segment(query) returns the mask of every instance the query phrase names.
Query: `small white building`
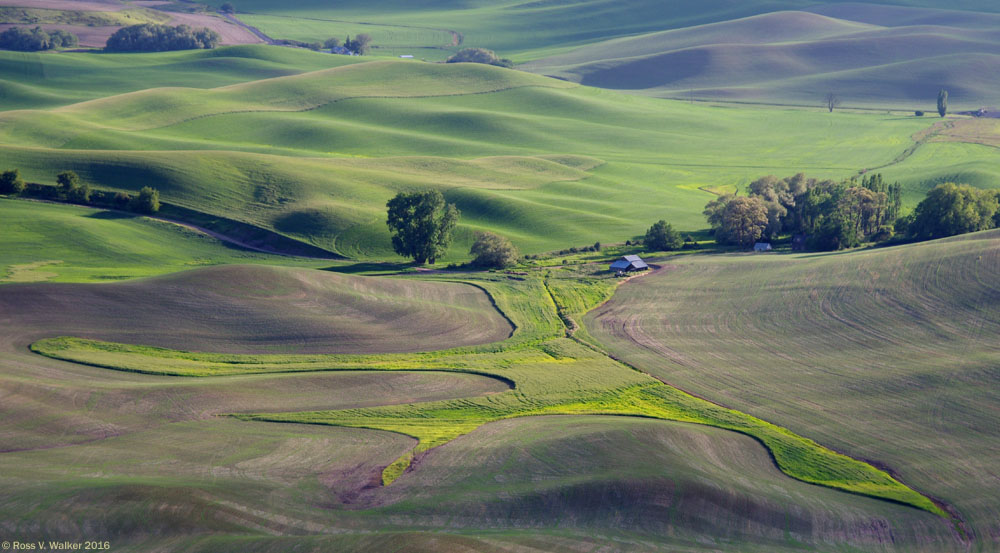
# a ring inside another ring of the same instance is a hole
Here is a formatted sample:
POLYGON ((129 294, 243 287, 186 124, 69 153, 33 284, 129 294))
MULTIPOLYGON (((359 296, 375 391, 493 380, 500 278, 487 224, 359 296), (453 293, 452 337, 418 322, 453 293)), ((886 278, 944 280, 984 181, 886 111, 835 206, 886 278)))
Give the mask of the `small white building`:
POLYGON ((757 242, 754 246, 754 252, 761 252, 772 251, 773 248, 769 242, 757 242))

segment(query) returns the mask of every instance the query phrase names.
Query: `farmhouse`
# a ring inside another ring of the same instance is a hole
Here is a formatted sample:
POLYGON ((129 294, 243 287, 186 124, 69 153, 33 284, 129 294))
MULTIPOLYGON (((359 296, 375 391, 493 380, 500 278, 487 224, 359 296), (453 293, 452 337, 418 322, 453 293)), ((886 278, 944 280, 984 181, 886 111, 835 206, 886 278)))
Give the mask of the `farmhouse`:
POLYGON ((757 242, 754 246, 754 251, 757 252, 771 251, 773 249, 770 243, 766 242, 757 242))
POLYGON ((619 260, 611 264, 609 268, 613 271, 622 272, 629 272, 646 270, 650 267, 637 255, 626 255, 619 260))

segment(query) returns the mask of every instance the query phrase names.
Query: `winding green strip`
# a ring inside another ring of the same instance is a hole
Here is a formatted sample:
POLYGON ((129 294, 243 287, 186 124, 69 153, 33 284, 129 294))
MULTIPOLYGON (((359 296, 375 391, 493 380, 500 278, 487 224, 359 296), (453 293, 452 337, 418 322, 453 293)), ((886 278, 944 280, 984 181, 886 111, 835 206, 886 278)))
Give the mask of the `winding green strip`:
POLYGON ((583 290, 577 285, 554 285, 547 290, 539 277, 518 281, 494 277, 473 282, 488 292, 517 328, 512 338, 502 343, 439 352, 383 355, 242 355, 195 353, 66 337, 41 340, 31 345, 32 350, 45 356, 119 370, 177 376, 210 376, 301 371, 357 370, 458 371, 503 379, 514 386, 507 392, 482 397, 357 409, 284 413, 261 413, 232 415, 243 420, 304 423, 375 429, 401 433, 418 439, 418 445, 383 470, 383 484, 390 484, 407 470, 414 456, 471 432, 486 423, 517 417, 547 415, 625 415, 704 424, 739 432, 758 439, 772 454, 778 467, 786 474, 801 481, 906 504, 943 516, 948 516, 931 501, 875 467, 833 451, 788 430, 749 415, 702 400, 623 365, 594 350, 565 337, 554 304, 572 305, 574 313, 607 296, 602 283, 592 290, 583 290), (549 296, 564 290, 574 290, 573 297, 549 296))

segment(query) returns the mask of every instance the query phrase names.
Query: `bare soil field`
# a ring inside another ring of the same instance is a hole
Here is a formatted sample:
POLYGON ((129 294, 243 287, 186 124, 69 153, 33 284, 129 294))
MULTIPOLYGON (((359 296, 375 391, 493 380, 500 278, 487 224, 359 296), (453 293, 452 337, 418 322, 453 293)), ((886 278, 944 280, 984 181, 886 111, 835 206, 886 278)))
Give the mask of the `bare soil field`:
POLYGON ((481 290, 462 284, 347 277, 327 272, 247 266, 205 268, 163 277, 109 284, 12 284, 0 288, 0 309, 14 326, 38 329, 44 336, 73 335, 198 351, 292 353, 382 353, 423 351, 498 341, 507 338, 513 329, 481 290))
POLYGON ((195 14, 168 12, 172 17, 170 25, 188 25, 195 28, 206 27, 219 33, 222 45, 251 44, 263 43, 264 41, 248 30, 219 17, 205 14, 195 14))
POLYGON ((587 330, 617 356, 671 384, 727 406, 755 414, 859 458, 873 460, 918 489, 949 504, 982 551, 995 550, 1000 540, 997 465, 1000 454, 999 386, 1000 380, 1000 280, 1000 232, 991 231, 939 241, 871 251, 822 255, 743 255, 678 261, 676 270, 659 272, 623 285, 613 299, 586 317, 587 330))

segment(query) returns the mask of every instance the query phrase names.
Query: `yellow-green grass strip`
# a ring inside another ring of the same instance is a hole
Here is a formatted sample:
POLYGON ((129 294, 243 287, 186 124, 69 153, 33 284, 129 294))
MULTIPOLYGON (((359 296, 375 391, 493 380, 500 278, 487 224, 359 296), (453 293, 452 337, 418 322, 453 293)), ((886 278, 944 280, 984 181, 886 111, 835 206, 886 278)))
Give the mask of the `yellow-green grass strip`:
POLYGON ((947 517, 934 503, 877 468, 831 450, 786 429, 751 416, 687 394, 574 341, 562 337, 555 302, 576 311, 597 305, 606 295, 606 283, 558 284, 547 289, 538 276, 513 281, 498 275, 469 282, 489 291, 495 303, 517 327, 513 337, 503 343, 416 354, 350 355, 254 355, 199 353, 64 337, 41 340, 31 345, 33 351, 50 357, 120 370, 178 376, 214 376, 301 371, 357 370, 456 371, 504 379, 513 389, 482 397, 343 410, 278 413, 241 413, 232 415, 243 420, 304 423, 385 430, 414 437, 419 444, 383 469, 382 482, 389 485, 405 472, 414 456, 446 443, 489 422, 518 417, 545 415, 625 415, 703 424, 740 432, 759 440, 771 453, 777 466, 786 474, 801 481, 905 504, 947 517))

